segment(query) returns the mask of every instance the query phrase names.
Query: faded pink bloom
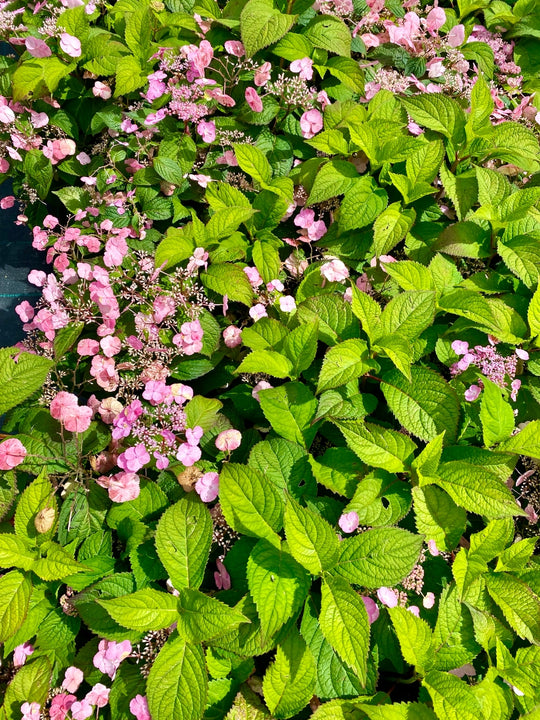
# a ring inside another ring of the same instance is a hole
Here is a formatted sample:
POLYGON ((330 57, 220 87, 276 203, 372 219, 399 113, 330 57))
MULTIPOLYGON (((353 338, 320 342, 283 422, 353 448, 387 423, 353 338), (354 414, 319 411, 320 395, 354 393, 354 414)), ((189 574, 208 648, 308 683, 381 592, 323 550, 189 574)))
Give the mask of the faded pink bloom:
POLYGON ((431 539, 427 541, 427 546, 429 551, 432 556, 437 556, 439 555, 439 551, 436 544, 435 540, 431 539))
POLYGON ((93 95, 102 99, 107 100, 111 98, 112 92, 110 86, 106 84, 99 81, 96 81, 92 89, 93 95))
POLYGON ((85 720, 90 717, 93 713, 93 708, 87 700, 83 699, 82 701, 75 701, 71 706, 70 710, 73 720, 85 720))
POLYGON ((259 391, 274 388, 271 384, 266 381, 262 380, 254 386, 251 394, 254 399, 260 402, 259 391))
POLYGON ((284 286, 282 282, 278 279, 275 279, 271 281, 266 285, 268 291, 271 292, 275 290, 281 292, 284 290, 284 286))
POLYGON ((65 32, 60 35, 60 47, 65 53, 71 57, 75 58, 80 57, 81 53, 81 44, 79 39, 65 32))
POLYGON ((121 472, 109 477, 101 476, 96 482, 100 485, 108 490, 109 498, 114 502, 122 503, 136 499, 140 493, 140 487, 139 478, 137 473, 121 472))
POLYGON ((522 383, 520 379, 514 379, 511 384, 511 391, 510 395, 511 399, 515 402, 517 398, 517 395, 522 383))
POLYGON ((335 259, 323 264, 320 269, 321 275, 330 282, 342 282, 349 277, 349 271, 342 261, 335 259))
POLYGON ((465 38, 465 29, 463 24, 458 24, 452 28, 448 34, 447 39, 448 44, 452 47, 457 47, 461 46, 464 42, 465 38))
POLYGON ((408 607, 407 606, 407 611, 411 612, 411 613, 417 617, 420 617, 420 611, 418 607, 419 606, 413 605, 408 607))
POLYGON ((342 531, 346 533, 352 533, 358 528, 359 524, 359 515, 354 511, 349 512, 341 515, 338 521, 338 524, 342 531))
POLYGON ((43 58, 51 56, 52 52, 46 43, 41 39, 30 36, 25 39, 25 47, 29 54, 36 58, 43 58))
POLYGON ((424 131, 418 124, 411 120, 408 123, 407 128, 412 135, 418 136, 424 133, 424 131))
POLYGON ((529 353, 523 349, 517 348, 515 351, 516 356, 521 359, 524 360, 529 360, 529 353))
POLYGON ((429 609, 433 608, 435 603, 435 596, 433 592, 428 592, 423 599, 423 606, 424 608, 429 609))
POLYGON ((529 524, 535 524, 539 521, 539 517, 535 510, 533 506, 529 503, 524 509, 525 512, 527 516, 529 524))
POLYGON ((15 197, 13 196, 6 196, 0 200, 0 208, 4 210, 9 209, 13 207, 15 203, 15 197))
POLYGON ((216 127, 214 121, 203 121, 203 120, 198 123, 197 127, 197 131, 202 138, 203 141, 207 143, 211 143, 215 140, 216 136, 216 127))
POLYGON ((252 87, 248 87, 245 91, 245 99, 249 106, 251 110, 258 113, 263 111, 263 104, 261 99, 256 90, 252 87))
POLYGON ((73 666, 69 666, 66 671, 64 679, 62 683, 62 688, 66 690, 69 693, 75 693, 78 689, 84 678, 84 673, 78 668, 73 666))
POLYGON ((99 351, 100 347, 98 341, 91 339, 83 339, 78 342, 77 347, 77 353, 81 356, 92 356, 96 355, 99 351))
POLYGON ((18 315, 22 322, 26 323, 31 321, 35 313, 34 309, 28 301, 24 301, 15 307, 15 311, 18 315))
POLYGON ((443 9, 438 7, 434 7, 428 14, 426 18, 426 28, 431 35, 436 35, 439 29, 445 24, 446 20, 446 15, 443 9))
POLYGON ((250 308, 249 313, 250 317, 255 321, 259 320, 264 317, 267 317, 267 312, 265 306, 259 303, 250 308))
POLYGON ((287 295, 288 296, 283 296, 279 298, 279 302, 280 308, 282 312, 286 312, 288 313, 296 311, 296 305, 295 300, 293 296, 287 295))
POLYGON ((0 158, 0 173, 5 174, 3 173, 7 173, 10 167, 10 165, 8 161, 4 158, 0 158))
POLYGON ((223 153, 224 154, 216 159, 216 164, 226 164, 234 167, 238 166, 238 162, 235 155, 234 151, 228 150, 223 153))
POLYGON ((92 689, 86 694, 85 700, 91 704, 99 708, 103 708, 108 704, 109 700, 110 689, 101 683, 98 683, 92 687, 92 689))
POLYGON ((319 110, 315 109, 311 109, 303 113, 300 119, 300 125, 303 137, 307 139, 313 138, 316 134, 322 130, 323 126, 323 117, 319 110))
POLYGON ((315 211, 309 208, 302 208, 293 221, 295 225, 303 230, 302 234, 304 239, 308 242, 316 241, 323 237, 327 230, 325 223, 320 220, 315 221, 315 211))
POLYGON ((193 466, 201 457, 202 453, 199 447, 186 442, 181 444, 178 449, 176 456, 177 458, 184 466, 189 467, 193 466))
POLYGON ((147 698, 139 694, 133 698, 130 702, 129 708, 131 713, 139 720, 152 720, 149 710, 148 705, 147 698))
POLYGON ((254 84, 258 87, 265 86, 271 76, 271 69, 272 67, 270 62, 264 62, 263 65, 256 69, 254 75, 254 84))
POLYGON ((89 155, 84 152, 82 152, 77 155, 76 154, 76 158, 80 164, 84 166, 89 164, 91 163, 91 159, 89 155))
POLYGON ((377 620, 379 616, 380 612, 378 606, 372 598, 368 596, 360 596, 363 601, 367 612, 369 623, 371 624, 377 620))
POLYGON ((290 66, 290 70, 294 73, 298 73, 300 78, 306 80, 311 80, 313 77, 313 62, 309 57, 305 57, 298 60, 293 61, 290 66))
POLYGON ((176 305, 173 297, 164 295, 160 295, 155 298, 153 302, 153 320, 158 324, 162 322, 166 318, 174 314, 176 310, 176 305))
POLYGON ((183 323, 180 329, 180 333, 175 335, 172 340, 174 344, 178 346, 182 350, 185 355, 192 355, 201 352, 203 346, 202 341, 204 333, 199 321, 195 321, 183 323))
POLYGON ((220 451, 229 452, 236 450, 240 446, 242 438, 240 431, 233 429, 229 429, 219 433, 215 440, 215 445, 220 451))
POLYGON ((247 276, 253 288, 256 288, 261 285, 263 281, 257 269, 254 267, 247 266, 242 269, 247 276))
POLYGON ((398 602, 398 598, 397 594, 393 589, 383 586, 377 590, 377 595, 380 602, 384 605, 391 608, 397 606, 398 602))
MULTIPOLYGON (((12 123, 15 119, 15 114, 11 108, 9 108, 7 104, 0 104, 0 122, 7 124, 12 123)), ((14 152, 20 157, 13 159, 22 159, 19 153, 14 152)))
POLYGON ((98 385, 108 392, 112 392, 116 390, 120 379, 116 369, 114 358, 106 358, 100 355, 97 355, 93 357, 90 369, 90 374, 95 378, 98 385))
POLYGON ((195 489, 203 502, 212 502, 218 497, 219 491, 219 475, 215 472, 207 472, 196 482, 195 489))
POLYGON ((477 399, 481 392, 481 388, 477 385, 473 384, 465 391, 464 396, 466 401, 471 402, 477 399))
POLYGON ((217 570, 214 574, 214 578, 216 586, 219 590, 229 590, 231 587, 231 581, 230 576, 223 563, 219 558, 216 561, 217 570))
POLYGON ((24 460, 27 454, 27 451, 21 441, 16 438, 10 438, 0 443, 0 470, 10 470, 24 462, 24 460))
POLYGON ((235 326, 231 325, 226 328, 223 332, 223 339, 226 346, 230 348, 234 348, 242 344, 241 330, 235 326))
POLYGON ((365 33, 360 36, 361 40, 365 43, 366 48, 379 47, 380 43, 379 37, 375 34, 371 33, 365 33))
POLYGON ((243 43, 239 41, 235 41, 229 40, 224 43, 224 47, 227 53, 235 56, 236 57, 242 57, 245 53, 245 49, 243 43))
POLYGON ((127 449, 117 457, 117 465, 123 470, 130 473, 135 473, 150 462, 150 456, 143 442, 127 449))
POLYGON ((98 651, 94 656, 93 661, 94 666, 113 680, 116 672, 122 661, 130 655, 132 651, 131 643, 127 640, 121 642, 109 641, 104 639, 99 642, 98 651))
POLYGON ((22 644, 15 647, 13 657, 13 663, 15 668, 21 667, 25 664, 27 657, 31 655, 34 651, 34 647, 28 642, 22 644))
POLYGON ((452 342, 451 347, 456 355, 466 355, 469 351, 469 344, 465 341, 456 340, 452 342))
POLYGON ((76 700, 76 696, 70 694, 62 693, 57 695, 52 699, 49 711, 50 720, 65 720, 71 707, 76 700))
POLYGON ((22 716, 21 720, 40 720, 41 715, 40 712, 40 705, 35 702, 30 703, 26 702, 21 705, 21 710, 22 716))

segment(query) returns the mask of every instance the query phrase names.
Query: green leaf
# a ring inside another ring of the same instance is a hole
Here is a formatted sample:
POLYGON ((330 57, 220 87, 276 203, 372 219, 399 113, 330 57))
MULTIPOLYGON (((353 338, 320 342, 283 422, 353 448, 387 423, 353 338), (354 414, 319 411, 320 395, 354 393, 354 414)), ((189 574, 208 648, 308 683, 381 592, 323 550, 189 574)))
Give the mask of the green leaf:
POLYGON ((528 323, 530 328, 531 336, 535 336, 540 335, 540 286, 534 294, 529 305, 528 312, 528 323))
POLYGON ((404 472, 405 464, 411 456, 416 446, 412 440, 406 436, 393 430, 389 430, 375 424, 355 421, 333 421, 344 435, 348 445, 366 464, 382 468, 390 472, 404 472))
POLYGON ((379 217, 386 207, 388 202, 388 196, 385 190, 377 186, 371 175, 357 179, 347 191, 341 204, 338 216, 340 231, 343 232, 368 226, 379 217))
POLYGON ((225 238, 229 236, 238 229, 240 225, 248 220, 254 213, 255 209, 242 206, 237 206, 215 211, 206 226, 206 233, 209 241, 217 241, 225 238))
POLYGON ((323 49, 345 57, 350 57, 351 51, 351 36, 350 31, 346 24, 339 18, 333 15, 319 15, 314 18, 305 29, 303 33, 311 42, 315 47, 323 49))
POLYGON ((152 22, 152 17, 148 9, 143 5, 134 12, 129 14, 126 21, 125 38, 126 43, 132 52, 145 64, 151 54, 152 22))
POLYGON ((496 568, 497 572, 504 570, 516 572, 524 569, 534 552, 538 539, 535 537, 517 540, 500 554, 496 568))
POLYGON ((226 716, 225 720, 267 720, 270 716, 259 697, 255 692, 251 691, 247 685, 242 685, 236 696, 233 704, 229 712, 226 716))
POLYGON ((318 329, 318 323, 316 322, 311 325, 305 324, 292 330, 285 338, 283 349, 293 365, 293 373, 296 378, 304 371, 310 368, 317 351, 318 329))
POLYGON ((490 305, 478 292, 457 288, 445 294, 439 301, 439 306, 447 312, 464 317, 469 320, 482 326, 489 327, 493 324, 493 314, 490 305))
POLYGON ((341 386, 365 374, 372 367, 368 361, 368 347, 364 341, 356 339, 349 339, 328 349, 325 355, 318 380, 317 393, 341 386))
POLYGON ((283 522, 283 503, 282 496, 274 486, 267 482, 262 473, 246 466, 233 463, 225 463, 220 476, 220 500, 223 512, 229 525, 235 530, 251 537, 265 538, 274 545, 278 545, 280 541, 277 534, 281 529, 283 522))
POLYGON ((362 328, 372 342, 379 334, 377 328, 380 321, 381 313, 381 309, 377 302, 366 293, 362 291, 354 284, 352 286, 352 312, 360 321, 362 328))
POLYGON ((494 102, 488 85, 482 74, 478 74, 476 81, 471 92, 471 109, 468 122, 474 134, 478 135, 482 135, 490 132, 492 127, 490 120, 491 114, 494 108, 494 102))
POLYGON ((370 626, 365 606, 361 598, 344 579, 337 577, 325 579, 322 585, 322 598, 319 619, 320 627, 324 636, 343 661, 354 670, 364 687, 367 679, 367 663, 369 647, 370 626))
POLYGON ((415 535, 401 528, 375 528, 357 535, 346 538, 340 543, 339 558, 335 565, 336 572, 353 584, 369 588, 377 588, 383 586, 394 586, 409 574, 418 561, 423 540, 423 536, 415 535))
MULTIPOLYGON (((325 67, 329 70, 330 74, 337 78, 344 86, 353 92, 359 93, 363 93, 364 89, 364 75, 357 62, 347 57, 332 57, 327 60, 325 67)), ((336 52, 333 48, 331 52, 336 52)))
POLYGON ((480 414, 480 419, 482 424, 484 443, 485 447, 490 447, 496 443, 506 439, 511 435, 514 428, 514 414, 511 405, 503 399, 500 387, 485 377, 483 381, 484 390, 482 394, 480 414))
POLYGON ((264 282, 268 283, 272 280, 277 279, 281 268, 281 261, 277 249, 267 242, 263 242, 256 240, 253 246, 253 261, 264 282))
POLYGON ((376 219, 374 225, 374 235, 373 250, 377 256, 383 255, 388 253, 402 240, 412 227, 416 217, 416 212, 411 208, 402 211, 400 203, 393 203, 386 208, 376 219))
MULTIPOLYGON (((352 163, 340 160, 332 160, 321 166, 316 176, 309 196, 306 205, 322 202, 346 193, 350 188, 358 185, 358 172, 352 163)), ((332 131, 337 133, 342 137, 341 133, 337 131, 332 131)))
POLYGON ((486 258, 491 255, 490 240, 490 233, 485 229, 476 223, 468 221, 463 221, 447 226, 441 233, 433 245, 433 249, 446 254, 458 257, 479 258, 486 258))
POLYGON ((20 668, 6 690, 2 709, 4 713, 1 720, 18 720, 21 713, 21 705, 26 702, 35 702, 44 707, 51 685, 52 670, 49 659, 45 657, 37 657, 20 668))
POLYGON ((462 221, 469 211, 477 201, 478 185, 474 170, 468 170, 459 175, 454 175, 443 162, 440 168, 440 178, 447 196, 450 198, 455 208, 458 220, 462 221))
POLYGON ((203 651, 200 645, 190 645, 177 635, 167 640, 153 664, 149 674, 146 688, 149 710, 153 720, 170 720, 172 716, 177 720, 198 720, 202 717, 206 703, 208 682, 203 651))
POLYGON ((513 453, 519 455, 523 455, 537 459, 540 459, 540 421, 535 420, 530 422, 515 435, 510 438, 499 445, 498 451, 513 453))
POLYGON ((213 523, 207 508, 194 493, 190 493, 166 510, 161 517, 156 530, 155 542, 159 558, 166 569, 175 588, 189 587, 198 588, 202 582, 212 540, 213 523))
POLYGON ((499 241, 497 245, 497 251, 506 265, 530 290, 534 290, 538 284, 540 279, 540 235, 534 233, 530 235, 519 235, 503 242, 499 241))
POLYGON ((420 144, 416 152, 408 157, 406 161, 406 173, 408 178, 415 183, 418 182, 424 182, 431 183, 436 176, 440 166, 444 157, 444 146, 441 140, 436 139, 429 142, 425 142, 420 144))
POLYGON ((13 101, 20 101, 30 96, 34 99, 54 92, 62 79, 69 75, 76 67, 75 63, 67 64, 56 56, 40 59, 34 59, 21 63, 13 74, 13 101))
POLYGON ((12 408, 21 403, 42 387, 53 365, 50 359, 34 354, 23 352, 18 348, 1 348, 0 353, 0 385, 3 389, 0 399, 0 414, 3 414, 12 408))
POLYGON ((268 390, 260 391, 259 398, 262 411, 274 430, 283 437, 305 447, 311 444, 318 428, 311 427, 311 422, 315 416, 317 405, 317 401, 305 384, 292 382, 268 390))
POLYGON ((478 200, 481 205, 491 205, 495 206, 507 197, 510 193, 511 189, 511 185, 503 174, 499 172, 479 166, 476 169, 476 174, 478 185, 478 200))
POLYGON ((429 269, 420 263, 410 260, 404 260, 385 264, 385 273, 397 281, 398 284, 405 290, 431 290, 435 289, 433 278, 429 269))
POLYGON ((291 361, 286 357, 278 352, 271 350, 255 350, 246 356, 235 371, 236 374, 247 373, 260 373, 262 368, 264 368, 264 372, 274 377, 280 378, 291 377, 293 370, 291 361))
POLYGON ((310 465, 317 482, 323 485, 333 492, 349 498, 353 496, 358 483, 358 475, 363 471, 365 467, 351 450, 341 447, 335 447, 326 449, 325 454, 316 458, 309 456, 310 465))
POLYGON ((294 559, 304 567, 313 575, 318 575, 334 566, 339 553, 339 542, 335 531, 321 516, 309 509, 304 508, 289 496, 287 500, 284 517, 284 528, 290 552, 294 559))
POLYGON ((205 432, 213 428, 216 422, 216 417, 223 404, 218 400, 196 395, 185 405, 186 421, 186 427, 193 428, 199 425, 205 432))
POLYGON ((530 172, 537 172, 540 168, 540 162, 538 158, 538 141, 534 133, 528 128, 518 122, 504 122, 495 126, 489 138, 489 143, 486 153, 488 158, 493 157, 515 165, 530 172))
POLYGON ((178 618, 177 600, 173 595, 148 588, 144 588, 132 594, 124 595, 118 598, 97 601, 117 623, 129 629, 138 630, 145 632, 162 630, 171 626, 178 618))
POLYGON ((433 670, 426 675, 423 683, 430 694, 437 717, 441 720, 478 720, 483 717, 480 704, 475 695, 472 687, 453 675, 433 670))
POLYGON ((54 488, 43 471, 25 490, 19 500, 15 517, 15 530, 16 534, 24 538, 33 540, 38 539, 51 539, 55 532, 55 522, 53 522, 49 530, 45 533, 39 533, 36 528, 35 524, 35 520, 38 513, 46 508, 51 508, 54 514, 53 518, 56 522, 57 514, 56 500, 54 496, 54 488))
POLYGON ((434 644, 431 629, 426 621, 414 615, 403 607, 394 607, 388 609, 400 646, 403 657, 407 663, 415 666, 417 672, 423 674, 433 666, 434 644))
POLYGON ((26 570, 31 569, 37 557, 36 551, 30 549, 29 545, 26 539, 10 534, 0 534, 0 567, 3 568, 17 567, 26 570))
MULTIPOLYGON (((330 295, 321 295, 308 298, 298 306, 298 318, 301 323, 313 324, 318 322, 318 333, 319 339, 328 345, 333 345, 348 338, 358 336, 357 323, 353 316, 350 304, 345 301, 337 293, 330 295)), ((261 321, 256 323, 259 325, 261 321)))
POLYGON ((449 494, 456 504, 473 513, 484 515, 490 519, 518 515, 524 513, 517 504, 510 490, 500 481, 498 477, 482 467, 477 467, 458 461, 442 463, 438 472, 440 478, 435 482, 449 494))
POLYGON ((536 644, 540 643, 540 599, 532 591, 528 585, 513 575, 502 572, 490 573, 485 576, 487 589, 490 595, 500 608, 509 624, 520 637, 536 644))
POLYGON ((450 551, 454 550, 465 530, 466 522, 466 513, 464 509, 457 506, 447 493, 432 484, 424 487, 413 487, 412 492, 413 496, 416 526, 419 533, 423 533, 427 539, 431 539, 435 541, 438 548, 443 551, 450 551))
POLYGON ((40 199, 44 200, 48 195, 51 185, 53 177, 53 168, 50 160, 43 155, 43 153, 37 150, 29 150, 25 156, 23 165, 26 181, 28 185, 36 190, 40 199))
POLYGON ((306 706, 314 694, 316 678, 316 668, 314 659, 304 640, 296 629, 292 629, 283 642, 278 645, 274 662, 268 667, 263 680, 263 692, 265 701, 273 715, 277 718, 289 718, 296 714, 306 706))
POLYGON ((388 303, 382 312, 381 319, 376 338, 377 339, 398 334, 405 339, 411 341, 416 339, 426 329, 432 325, 435 313, 435 293, 431 291, 407 291, 399 294, 388 303))
MULTIPOLYGON (((253 145, 245 144, 237 144, 233 146, 236 158, 241 169, 250 175, 255 180, 260 183, 266 183, 270 182, 272 175, 272 170, 270 164, 261 150, 253 145)), ((265 4, 264 0, 252 0, 245 6, 244 13, 252 4, 265 4)))
POLYGON ((464 138, 465 116, 463 110, 456 101, 441 94, 426 93, 402 99, 402 103, 413 120, 422 126, 440 133, 453 141, 454 145, 459 144, 464 138))
POLYGON ((187 642, 194 644, 201 642, 206 642, 221 636, 245 623, 251 622, 239 610, 229 607, 215 598, 209 596, 197 590, 186 588, 182 588, 178 599, 177 610, 178 617, 177 622, 177 630, 180 636, 185 638, 187 642))
POLYGON ((460 412, 460 404, 456 392, 439 374, 430 369, 413 366, 411 370, 411 383, 397 370, 390 370, 382 375, 381 388, 391 410, 401 424, 414 435, 425 441, 430 441, 445 430, 450 443, 455 439, 460 412))
POLYGON ((29 577, 17 570, 13 570, 0 577, 0 642, 4 643, 15 634, 24 621, 27 615, 32 587, 29 577))
POLYGON ((129 94, 142 87, 148 82, 147 77, 140 64, 134 56, 130 55, 120 57, 116 65, 116 73, 114 98, 129 94))
MULTIPOLYGON (((258 51, 278 41, 290 30, 296 19, 297 15, 289 15, 281 13, 273 7, 273 3, 269 0, 249 0, 241 12, 240 19, 241 38, 248 57, 252 57, 258 51)), ((237 155, 240 166, 244 169, 241 162, 237 155)))
POLYGON ((33 563, 32 569, 41 579, 46 581, 59 580, 84 571, 89 568, 74 560, 65 548, 51 541, 47 541, 41 545, 40 550, 41 558, 33 563))
POLYGON ((251 326, 242 330, 242 340, 244 345, 254 350, 263 350, 271 348, 281 350, 283 342, 289 332, 286 327, 278 321, 267 317, 264 317, 251 326))
POLYGON ((223 296, 227 296, 230 301, 237 301, 249 307, 253 304, 253 290, 246 275, 240 266, 232 263, 221 263, 209 266, 207 271, 201 274, 201 281, 205 287, 223 296))
POLYGON ((433 659, 435 663, 434 667, 439 670, 451 670, 471 662, 482 649, 475 639, 473 623, 470 613, 466 607, 460 600, 459 594, 455 584, 451 584, 444 589, 439 600, 439 610, 436 626, 433 635, 433 659))
MULTIPOLYGON (((370 473, 359 482, 353 497, 347 506, 345 512, 355 511, 358 515, 360 524, 375 527, 394 525, 407 514, 411 504, 411 495, 410 488, 404 483, 398 480, 396 476, 381 470, 377 470, 370 473)), ((344 452, 343 447, 338 450, 344 452)))
POLYGON ((247 577, 249 589, 255 603, 260 620, 263 633, 268 638, 272 636, 294 615, 299 611, 303 604, 309 590, 311 579, 306 570, 294 560, 292 556, 264 540, 260 540, 255 546, 250 555, 247 567, 247 577))
POLYGON ((279 41, 272 50, 272 53, 289 61, 299 60, 305 57, 310 57, 313 50, 313 46, 305 36, 292 32, 288 32, 286 36, 279 41))

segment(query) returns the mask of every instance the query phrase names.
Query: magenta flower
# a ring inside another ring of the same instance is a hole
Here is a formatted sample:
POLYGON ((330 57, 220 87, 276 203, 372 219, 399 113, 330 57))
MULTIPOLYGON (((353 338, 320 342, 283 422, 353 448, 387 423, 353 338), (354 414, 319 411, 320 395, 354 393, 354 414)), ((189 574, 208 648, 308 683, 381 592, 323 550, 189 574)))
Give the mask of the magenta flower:
POLYGON ((229 590, 231 587, 231 581, 230 576, 226 568, 221 560, 217 559, 216 561, 217 571, 214 572, 214 578, 216 586, 219 590, 229 590))
POLYGON ((52 52, 46 43, 43 40, 30 36, 25 39, 25 47, 29 54, 36 58, 43 58, 51 56, 52 52))
POLYGON ((451 347, 455 354, 460 355, 466 355, 469 350, 469 346, 468 342, 457 340, 452 342, 451 347))
POLYGON ((117 463, 118 467, 127 472, 135 473, 150 462, 150 456, 143 442, 132 447, 128 448, 118 456, 117 463))
POLYGON ((350 511, 349 513, 343 514, 339 517, 338 524, 342 531, 346 533, 352 533, 358 528, 359 524, 359 518, 358 514, 354 511, 350 511))
POLYGON ((133 698, 130 702, 129 708, 131 713, 135 716, 137 720, 152 720, 149 710, 148 705, 147 698, 138 694, 133 698))
POLYGON ((214 121, 200 121, 197 126, 197 131, 202 138, 205 143, 211 143, 215 140, 216 136, 216 127, 214 121))
POLYGON ((215 442, 216 447, 221 451, 226 452, 232 452, 240 446, 242 438, 240 431, 233 429, 230 429, 223 431, 216 437, 215 442))
POLYGON ((34 651, 34 647, 30 643, 26 642, 22 644, 15 647, 13 657, 13 663, 15 668, 21 667, 25 664, 27 657, 31 655, 34 651))
POLYGON ((166 383, 161 380, 151 380, 146 383, 143 393, 143 398, 149 401, 151 405, 156 406, 168 401, 170 403, 172 400, 172 393, 170 387, 166 385, 166 383))
POLYGON ((22 463, 27 455, 27 451, 21 441, 16 438, 10 438, 0 443, 0 470, 11 470, 22 463))
POLYGON ((377 620, 379 616, 380 612, 378 606, 372 598, 368 596, 361 596, 365 606, 368 616, 369 623, 371 624, 377 620))
POLYGON ((311 109, 311 110, 304 112, 300 119, 300 125, 303 137, 307 139, 313 138, 316 134, 322 130, 323 126, 323 117, 319 110, 315 109, 311 109))
POLYGON ((195 489, 203 502, 212 502, 218 497, 219 491, 219 477, 218 473, 212 472, 207 472, 196 482, 195 489))
POLYGON ((76 696, 71 694, 62 693, 57 695, 52 699, 49 711, 50 720, 65 720, 71 707, 76 700, 76 696))
POLYGON ((67 33, 62 33, 60 36, 60 46, 63 51, 64 52, 71 57, 75 58, 80 57, 82 51, 81 48, 81 44, 79 39, 67 33))
POLYGON ((252 87, 248 87, 245 91, 245 98, 251 110, 257 113, 261 112, 263 109, 263 104, 261 99, 256 90, 252 87))

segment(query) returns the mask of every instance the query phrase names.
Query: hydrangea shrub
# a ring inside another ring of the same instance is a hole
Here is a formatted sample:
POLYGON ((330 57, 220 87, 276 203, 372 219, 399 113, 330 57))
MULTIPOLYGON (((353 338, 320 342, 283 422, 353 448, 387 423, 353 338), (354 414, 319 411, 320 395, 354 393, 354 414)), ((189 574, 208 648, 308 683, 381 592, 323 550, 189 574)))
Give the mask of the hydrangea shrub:
POLYGON ((17 209, 50 270, 32 270, 28 279, 42 294, 17 306, 26 340, 0 351, 0 413, 5 414, 0 442, 0 616, 2 720, 130 720, 284 720, 508 720, 540 714, 540 571, 536 552, 540 448, 540 199, 538 6, 535 0, 442 3, 384 0, 154 0, 11 2, 0 7, 1 38, 10 45, 0 68, 0 172, 13 188, 0 205, 17 209))

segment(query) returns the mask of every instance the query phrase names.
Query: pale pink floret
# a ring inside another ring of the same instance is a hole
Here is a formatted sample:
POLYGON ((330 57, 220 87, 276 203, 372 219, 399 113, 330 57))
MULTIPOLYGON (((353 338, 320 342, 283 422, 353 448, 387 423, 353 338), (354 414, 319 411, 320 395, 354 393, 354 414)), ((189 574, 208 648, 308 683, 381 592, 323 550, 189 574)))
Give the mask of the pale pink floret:
POLYGON ((68 714, 73 704, 77 700, 76 696, 71 694, 62 693, 57 695, 52 699, 49 711, 50 720, 66 720, 68 714))
POLYGON ((25 46, 30 55, 36 58, 41 58, 50 57, 52 53, 51 49, 47 45, 43 40, 30 36, 25 39, 25 46))
POLYGON ((179 461, 186 467, 191 467, 201 458, 202 452, 199 447, 186 442, 181 444, 178 449, 176 456, 179 461))
POLYGON ((28 641, 15 647, 13 655, 13 662, 15 669, 24 665, 28 656, 29 656, 34 652, 34 648, 28 641))
POLYGON ((464 396, 466 401, 472 402, 478 398, 481 392, 481 388, 477 385, 473 384, 465 391, 464 396))
POLYGON ((342 282, 349 277, 349 271, 343 262, 337 259, 332 260, 323 264, 320 269, 321 275, 327 280, 331 282, 342 282))
POLYGON ((74 666, 70 666, 66 670, 64 679, 62 683, 62 688, 66 690, 69 693, 75 693, 78 689, 84 678, 83 672, 78 668, 74 666))
POLYGON ((91 704, 85 699, 81 701, 75 701, 71 706, 70 710, 73 720, 87 720, 93 713, 93 708, 91 704))
POLYGON ((429 609, 433 608, 435 603, 435 596, 433 592, 428 592, 423 599, 423 604, 424 608, 429 609))
POLYGON ((303 113, 300 119, 300 125, 303 137, 307 139, 313 138, 316 134, 322 130, 323 126, 323 117, 319 110, 315 109, 311 109, 303 113))
POLYGON ((239 346, 242 342, 242 334, 240 329, 233 325, 226 327, 223 333, 223 338, 224 342, 227 347, 232 348, 239 346))
POLYGON ((40 705, 35 702, 30 703, 26 702, 21 705, 21 710, 22 716, 21 720, 40 720, 41 715, 40 710, 40 705))
POLYGON ((129 708, 131 713, 135 716, 137 720, 152 720, 149 710, 148 705, 147 698, 139 694, 133 698, 130 702, 129 708))
POLYGON ((260 402, 259 391, 274 388, 271 384, 264 380, 262 380, 254 386, 251 394, 254 399, 260 402))
POLYGON ((81 56, 81 44, 79 39, 67 33, 62 33, 60 36, 60 46, 63 51, 68 55, 75 58, 81 56))
POLYGON ((250 308, 249 313, 250 317, 255 321, 259 320, 264 317, 268 316, 265 306, 259 303, 250 308))
POLYGON ((203 502, 212 502, 218 497, 219 491, 219 475, 215 472, 209 472, 204 474, 201 478, 199 478, 195 486, 195 489, 203 502))
POLYGON ((439 29, 445 24, 446 20, 446 15, 443 9, 438 7, 434 7, 428 14, 426 20, 426 28, 431 35, 436 35, 439 29))
POLYGON ((455 48, 460 46, 464 43, 465 37, 465 30, 464 25, 458 24, 451 29, 447 37, 447 41, 450 46, 455 48))
POLYGON ((129 473, 135 473, 150 462, 150 456, 143 442, 127 449, 117 457, 117 465, 123 470, 129 473))
POLYGON ((27 452, 27 451, 21 441, 16 438, 10 438, 0 443, 0 470, 10 470, 24 462, 27 452))
POLYGON ((240 446, 242 439, 242 435, 240 431, 233 429, 229 429, 219 433, 215 440, 215 445, 220 451, 227 452, 231 452, 235 450, 240 446))
POLYGON ((89 703, 99 708, 103 708, 108 704, 109 700, 110 689, 101 683, 97 683, 86 695, 85 700, 89 703))
POLYGON ((289 295, 279 297, 279 302, 280 308, 282 312, 290 313, 296 311, 296 303, 294 297, 289 295))
POLYGON ((300 78, 306 80, 311 80, 313 77, 313 62, 309 57, 305 57, 298 60, 293 61, 290 66, 290 70, 295 73, 298 73, 300 78))
POLYGON ((377 590, 377 595, 380 602, 384 605, 391 608, 397 606, 398 602, 398 598, 397 594, 393 589, 383 586, 377 590))
POLYGON ((263 105, 262 100, 255 89, 251 87, 247 87, 245 91, 245 99, 249 106, 252 111, 259 113, 263 111, 263 105))
POLYGON ((349 512, 341 515, 338 521, 338 524, 342 531, 346 533, 351 533, 355 531, 359 525, 359 518, 358 514, 354 510, 349 512))
POLYGON ((130 655, 132 651, 131 643, 127 640, 121 642, 109 641, 104 639, 99 642, 98 651, 94 656, 93 661, 94 666, 113 680, 116 672, 122 661, 130 655))
POLYGON ((379 616, 380 612, 378 606, 372 598, 368 596, 361 596, 365 606, 368 617, 369 624, 371 624, 377 620, 379 616))

